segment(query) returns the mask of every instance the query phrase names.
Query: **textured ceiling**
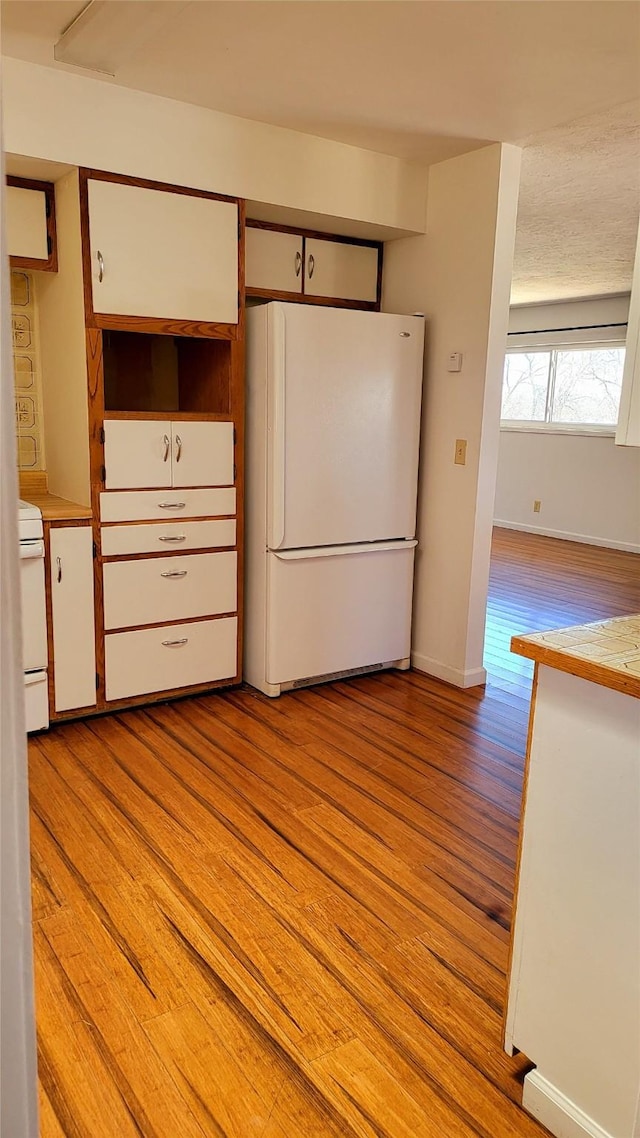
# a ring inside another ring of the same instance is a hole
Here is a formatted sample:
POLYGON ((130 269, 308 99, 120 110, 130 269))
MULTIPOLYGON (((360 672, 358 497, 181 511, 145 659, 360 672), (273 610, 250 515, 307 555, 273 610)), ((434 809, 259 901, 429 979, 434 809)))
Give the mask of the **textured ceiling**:
MULTIPOLYGON (((638 100, 640 96, 640 5, 634 0, 396 0, 284 3, 274 0, 203 0, 166 6, 171 15, 133 50, 124 42, 113 82, 261 121, 265 121, 425 163, 439 161, 497 139, 525 144, 513 295, 514 302, 523 303, 629 290, 638 214, 638 100)), ((4 53, 69 70, 54 61, 53 46, 66 26, 86 6, 79 0, 1 0, 4 53)), ((127 3, 143 15, 145 3, 127 3)))
POLYGON ((518 216, 512 299, 517 304, 624 292, 630 290, 640 207, 640 102, 632 102, 604 113, 588 116, 524 140, 524 147, 518 216))

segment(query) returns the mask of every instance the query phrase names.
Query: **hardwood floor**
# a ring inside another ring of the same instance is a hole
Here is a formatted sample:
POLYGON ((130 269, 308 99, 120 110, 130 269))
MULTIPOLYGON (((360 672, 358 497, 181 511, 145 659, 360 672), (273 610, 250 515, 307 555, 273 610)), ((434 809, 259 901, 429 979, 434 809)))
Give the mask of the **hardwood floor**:
POLYGON ((334 1138, 541 1138, 546 1132, 519 1107, 526 1059, 506 1057, 500 1041, 527 709, 527 669, 510 663, 505 646, 509 631, 568 623, 640 607, 634 558, 583 546, 560 549, 502 531, 496 537, 487 657, 491 675, 487 687, 461 691, 416 673, 392 673, 309 689, 272 701, 244 689, 62 726, 31 741, 32 851, 42 1138, 334 1138))

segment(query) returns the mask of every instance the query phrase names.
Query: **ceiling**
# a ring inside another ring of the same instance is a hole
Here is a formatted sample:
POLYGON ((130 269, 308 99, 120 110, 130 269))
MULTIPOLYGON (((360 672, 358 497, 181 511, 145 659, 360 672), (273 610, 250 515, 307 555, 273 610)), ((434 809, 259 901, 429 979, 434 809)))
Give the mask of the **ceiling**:
MULTIPOLYGON (((521 302, 625 291, 630 285, 638 207, 640 63, 640 4, 629 0, 371 0, 276 2, 272 0, 208 0, 152 6, 162 14, 153 20, 145 18, 145 0, 111 0, 93 8, 127 11, 139 25, 137 38, 127 35, 115 53, 114 78, 106 81, 425 163, 442 160, 496 139, 525 144, 513 301, 521 302)), ((54 60, 54 43, 85 5, 74 0, 2 0, 2 42, 4 54, 76 71, 54 60)))

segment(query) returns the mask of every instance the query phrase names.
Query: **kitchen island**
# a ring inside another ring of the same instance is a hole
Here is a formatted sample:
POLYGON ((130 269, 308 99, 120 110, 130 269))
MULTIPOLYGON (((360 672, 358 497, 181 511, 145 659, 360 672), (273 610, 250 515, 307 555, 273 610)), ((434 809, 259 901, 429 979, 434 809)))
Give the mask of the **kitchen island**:
POLYGON ((505 1050, 524 1052, 537 1067, 524 1078, 523 1105, 560 1138, 634 1138, 640 1134, 638 1108, 640 1085, 640 614, 513 639, 511 650, 536 661, 529 730, 505 1028, 505 1050))

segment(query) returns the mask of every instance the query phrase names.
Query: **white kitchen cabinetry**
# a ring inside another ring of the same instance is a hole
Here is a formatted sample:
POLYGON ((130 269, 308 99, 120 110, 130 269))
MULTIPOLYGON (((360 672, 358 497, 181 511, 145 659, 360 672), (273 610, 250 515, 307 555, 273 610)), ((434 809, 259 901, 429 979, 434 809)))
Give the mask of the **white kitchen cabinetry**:
POLYGON ((224 518, 190 522, 178 521, 163 523, 156 522, 144 525, 106 525, 101 527, 101 547, 103 557, 148 553, 183 552, 187 550, 234 546, 236 541, 236 523, 234 518, 224 518))
POLYGON ((31 259, 44 260, 48 259, 47 206, 45 192, 22 187, 7 185, 6 190, 6 199, 7 248, 10 256, 31 259))
POLYGON ((234 484, 234 428, 231 422, 200 421, 134 420, 125 419, 104 421, 105 485, 108 490, 117 490, 159 487, 222 486, 234 484))
POLYGON ((89 178, 87 183, 93 307, 95 313, 190 321, 232 324, 238 322, 238 211, 236 203, 195 195, 89 178))
POLYGON ((250 295, 253 290, 258 295, 299 296, 300 300, 318 298, 334 300, 338 306, 343 301, 368 307, 377 303, 380 248, 377 244, 368 245, 330 238, 325 239, 305 232, 294 233, 248 225, 246 231, 246 285, 250 295))
POLYGON ((246 227, 246 283, 248 287, 273 291, 282 291, 291 293, 300 292, 302 287, 303 239, 301 235, 266 229, 246 227))
POLYGON ((342 242, 308 238, 305 243, 305 294, 330 298, 337 297, 347 300, 375 303, 377 296, 378 255, 377 248, 342 242))
POLYGON ((238 619, 234 616, 218 619, 108 634, 105 639, 106 679, 106 700, 111 701, 233 678, 237 671, 237 649, 238 619))
POLYGON ((104 611, 105 629, 124 628, 235 612, 237 605, 237 555, 234 550, 226 552, 193 554, 184 557, 166 556, 108 562, 103 567, 104 611))
POLYGON ((54 700, 55 712, 61 712, 94 706, 96 702, 96 675, 94 609, 93 544, 91 526, 52 527, 50 533, 50 562, 53 640, 54 700))

